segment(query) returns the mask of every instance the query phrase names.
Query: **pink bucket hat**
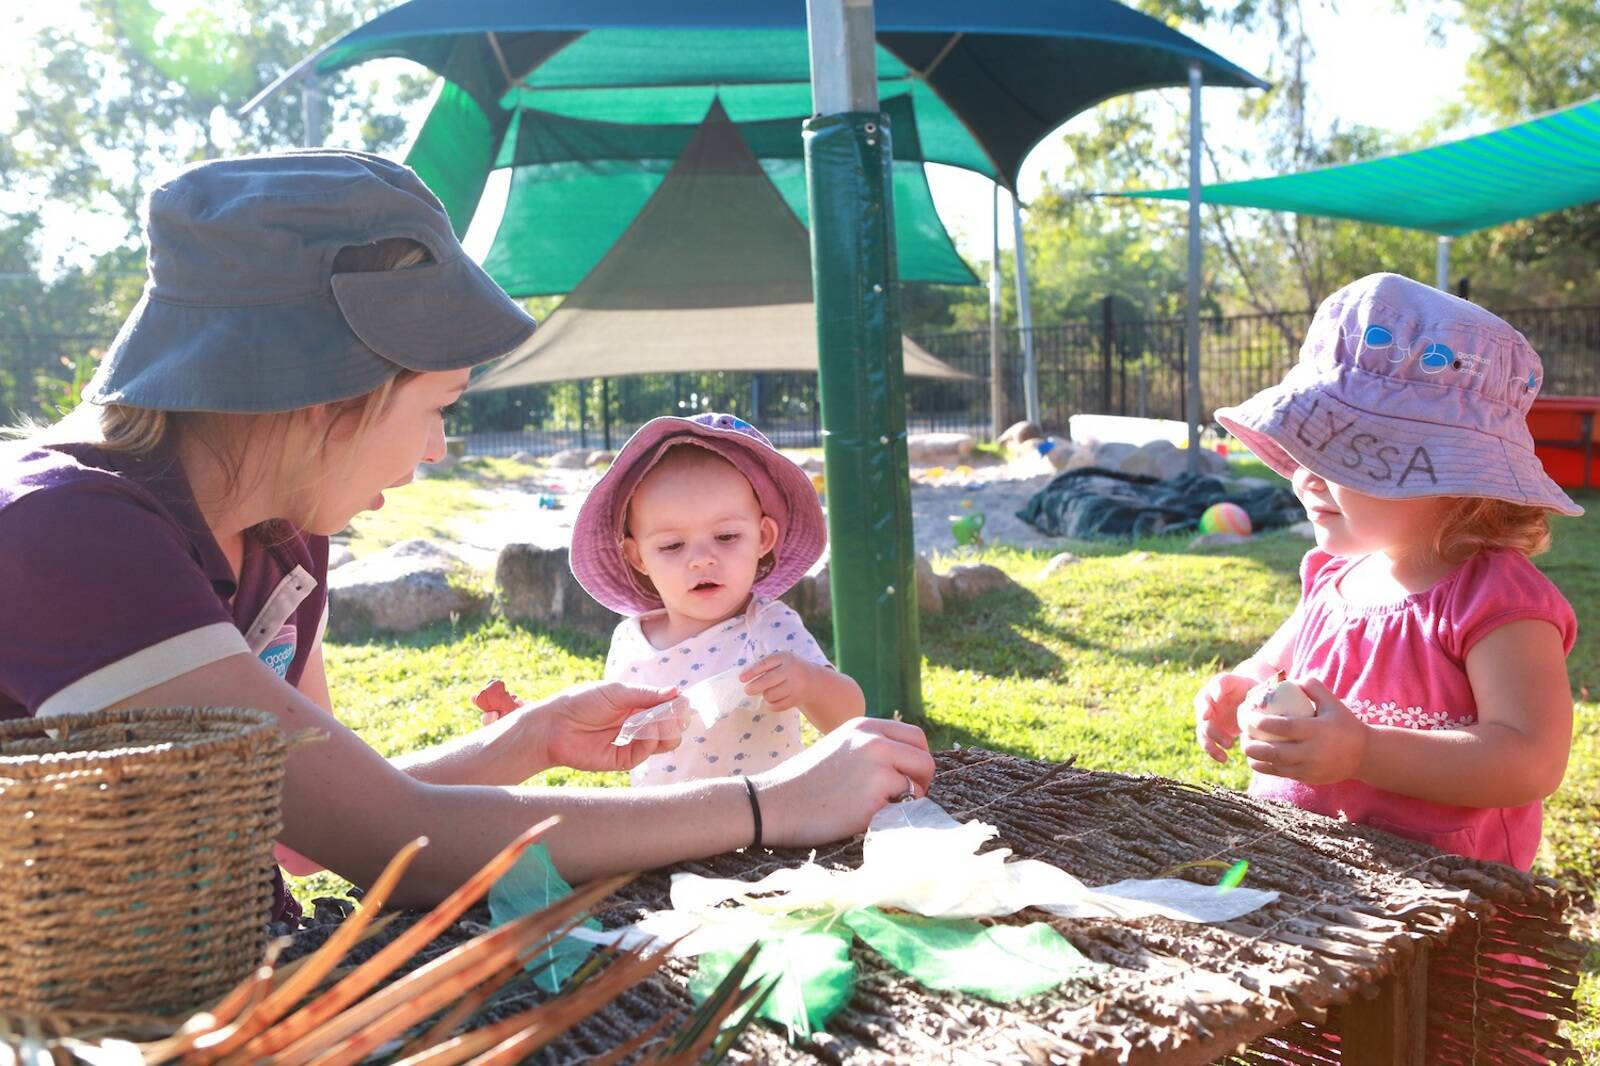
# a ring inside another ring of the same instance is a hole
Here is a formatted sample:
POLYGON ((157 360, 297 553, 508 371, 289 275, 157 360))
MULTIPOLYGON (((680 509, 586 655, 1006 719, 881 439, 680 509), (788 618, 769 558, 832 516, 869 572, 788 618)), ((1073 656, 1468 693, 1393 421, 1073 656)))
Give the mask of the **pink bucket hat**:
POLYGON ((767 438, 752 425, 732 415, 708 413, 688 418, 665 416, 647 422, 626 442, 615 460, 582 504, 574 525, 570 562, 573 575, 596 601, 617 613, 635 615, 662 608, 661 598, 643 585, 621 551, 628 503, 641 479, 675 445, 694 445, 707 448, 732 463, 749 480, 764 514, 774 519, 778 529, 771 570, 754 583, 756 593, 773 598, 790 589, 817 561, 826 543, 826 526, 811 478, 801 468, 778 452, 767 438))
POLYGON ((1493 498, 1579 516, 1583 511, 1548 477, 1535 453, 1525 417, 1542 381, 1542 362, 1524 337, 1506 322, 1474 304, 1394 273, 1374 274, 1350 284, 1326 299, 1315 314, 1297 363, 1280 383, 1233 407, 1217 410, 1215 418, 1265 463, 1287 478, 1301 465, 1329 481, 1373 496, 1396 499, 1442 496, 1493 498))

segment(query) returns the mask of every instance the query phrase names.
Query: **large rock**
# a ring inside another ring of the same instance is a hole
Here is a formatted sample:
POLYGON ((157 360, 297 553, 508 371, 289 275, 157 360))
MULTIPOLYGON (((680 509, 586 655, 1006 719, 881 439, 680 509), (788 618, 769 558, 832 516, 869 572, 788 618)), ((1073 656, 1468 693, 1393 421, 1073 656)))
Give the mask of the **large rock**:
POLYGON ((780 598, 794 610, 808 625, 831 620, 831 590, 829 569, 825 565, 814 573, 805 575, 780 598))
POLYGON ((406 633, 449 618, 483 614, 491 599, 481 587, 477 574, 445 547, 428 540, 409 540, 329 571, 329 635, 338 640, 372 631, 406 633))
POLYGON ((1004 431, 998 439, 998 443, 1005 445, 1021 444, 1039 439, 1044 436, 1042 429, 1036 424, 1026 420, 1022 420, 1013 424, 1004 431))
POLYGON ((1115 470, 1120 468, 1122 461, 1136 452, 1135 446, 1120 442, 1109 442, 1077 447, 1061 469, 1069 470, 1092 466, 1115 470))
POLYGON ((549 626, 564 625, 599 633, 610 634, 621 617, 593 600, 572 575, 566 548, 545 548, 530 544, 511 544, 500 550, 495 569, 495 588, 502 613, 509 619, 549 626))
POLYGON ((993 565, 978 563, 956 565, 943 577, 941 590, 945 599, 971 599, 1002 588, 1016 587, 1016 583, 1003 571, 993 565))
POLYGON ((956 463, 971 457, 975 449, 975 439, 969 434, 954 432, 910 433, 907 438, 908 458, 911 463, 923 465, 956 463))
POLYGON ((589 466, 589 459, 592 453, 591 449, 567 449, 553 453, 548 459, 548 465, 553 468, 564 469, 581 469, 589 466))
POLYGON ((338 543, 332 543, 329 548, 328 569, 332 570, 346 565, 354 561, 354 554, 346 544, 338 543))
POLYGON ((1168 440, 1162 439, 1149 442, 1139 447, 1120 461, 1118 469, 1124 473, 1164 479, 1175 477, 1187 470, 1187 455, 1168 440))
POLYGON ((915 560, 915 578, 918 606, 921 613, 926 615, 943 613, 943 581, 935 572, 931 562, 926 555, 918 554, 915 560))
POLYGON ((585 465, 589 467, 595 467, 612 464, 616 457, 616 452, 608 450, 594 450, 589 453, 585 465))

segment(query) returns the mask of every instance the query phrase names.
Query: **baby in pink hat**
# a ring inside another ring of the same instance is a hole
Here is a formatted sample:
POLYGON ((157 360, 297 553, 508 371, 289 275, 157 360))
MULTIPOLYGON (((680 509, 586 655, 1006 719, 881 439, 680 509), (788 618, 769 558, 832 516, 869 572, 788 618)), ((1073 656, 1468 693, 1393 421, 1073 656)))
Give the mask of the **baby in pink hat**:
POLYGON ((575 521, 570 560, 574 576, 599 603, 625 616, 614 632, 604 678, 639 685, 675 688, 686 695, 662 721, 672 733, 683 730, 678 748, 650 757, 631 771, 635 785, 669 784, 706 777, 747 776, 769 769, 802 749, 802 716, 823 733, 864 712, 863 692, 853 680, 834 669, 794 611, 777 599, 815 564, 827 542, 824 518, 811 479, 750 424, 727 413, 653 419, 632 436, 584 502, 575 521))
POLYGON ((1250 792, 1383 829, 1457 853, 1528 869, 1539 844, 1543 801, 1562 781, 1571 742, 1573 707, 1565 661, 1576 639, 1575 613, 1556 587, 1528 559, 1549 546, 1548 512, 1583 513, 1546 475, 1535 453, 1525 417, 1541 383, 1542 363, 1519 332, 1478 306, 1402 277, 1384 273, 1359 280, 1331 296, 1317 311, 1298 361, 1282 383, 1215 417, 1267 464, 1290 480, 1314 527, 1316 545, 1301 562, 1302 600, 1276 633, 1245 662, 1212 678, 1195 698, 1198 741, 1219 762, 1239 736, 1238 710, 1249 689, 1282 671, 1311 697, 1314 715, 1261 717, 1241 748, 1254 773, 1250 792))

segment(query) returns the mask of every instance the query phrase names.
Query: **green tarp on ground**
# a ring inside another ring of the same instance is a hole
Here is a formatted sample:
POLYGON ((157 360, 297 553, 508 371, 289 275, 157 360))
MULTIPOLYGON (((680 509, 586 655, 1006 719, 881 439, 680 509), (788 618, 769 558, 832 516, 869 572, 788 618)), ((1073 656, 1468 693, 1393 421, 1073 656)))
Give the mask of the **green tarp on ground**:
MULTIPOLYGON (((1202 186, 1201 197, 1205 203, 1261 208, 1408 228, 1453 237, 1503 223, 1600 200, 1600 96, 1493 132, 1396 155, 1287 175, 1202 186)), ((1187 200, 1188 188, 1115 193, 1119 196, 1187 200)))

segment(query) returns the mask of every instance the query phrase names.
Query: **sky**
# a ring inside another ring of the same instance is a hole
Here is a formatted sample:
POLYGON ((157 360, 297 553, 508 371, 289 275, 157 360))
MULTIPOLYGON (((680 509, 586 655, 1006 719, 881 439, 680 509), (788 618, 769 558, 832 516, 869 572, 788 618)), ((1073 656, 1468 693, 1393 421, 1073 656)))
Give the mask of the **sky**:
MULTIPOLYGON (((1318 0, 1306 0, 1305 13, 1317 53, 1310 70, 1314 127, 1335 119, 1342 125, 1365 124, 1398 133, 1411 132, 1457 96, 1463 84, 1472 41, 1464 31, 1452 28, 1439 43, 1428 36, 1425 9, 1438 9, 1431 0, 1409 3, 1407 11, 1396 11, 1394 0, 1341 0, 1336 7, 1318 0)), ((930 165, 930 184, 941 215, 968 258, 988 259, 991 243, 992 190, 984 178, 949 166, 930 165)), ((13 128, 15 80, 23 42, 44 19, 71 25, 75 4, 37 5, 0 1, 0 132, 13 128)), ((120 238, 120 223, 79 215, 58 207, 46 211, 47 262, 62 255, 83 256, 120 238)), ((1258 132, 1235 116, 1242 90, 1217 88, 1204 92, 1201 113, 1212 143, 1251 144, 1261 139, 1258 132)), ((1271 40, 1219 28, 1193 30, 1184 31, 1233 63, 1265 77, 1271 40)), ((1071 162, 1057 135, 1051 135, 1034 150, 1023 166, 1020 193, 1024 204, 1044 186, 1047 175, 1062 175, 1071 162)), ((496 185, 492 185, 466 242, 469 252, 486 252, 496 221, 496 185)), ((1010 202, 1002 193, 1000 242, 1003 249, 1011 246, 1010 202)), ((1169 105, 1186 114, 1188 90, 1161 90, 1169 105)), ((1062 129, 1094 121, 1092 110, 1062 129)), ((168 8, 199 0, 164 0, 168 8)), ((1234 179, 1258 175, 1228 174, 1234 179)))

